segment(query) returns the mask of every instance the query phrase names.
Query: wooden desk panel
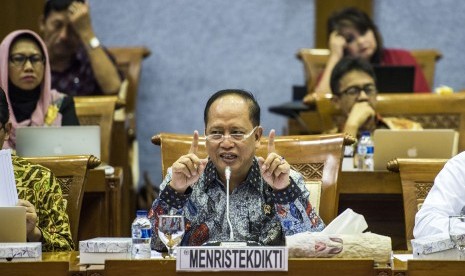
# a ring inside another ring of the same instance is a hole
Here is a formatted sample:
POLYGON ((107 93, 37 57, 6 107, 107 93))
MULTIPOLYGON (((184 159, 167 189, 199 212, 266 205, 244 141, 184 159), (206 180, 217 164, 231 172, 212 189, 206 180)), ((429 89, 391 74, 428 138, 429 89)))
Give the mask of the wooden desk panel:
MULTIPOLYGON (((225 271, 219 272, 223 276, 246 276, 254 274, 258 274, 270 276, 275 275, 323 275, 327 276, 338 275, 356 275, 360 276, 367 275, 378 275, 377 271, 374 267, 374 261, 371 259, 329 259, 321 258, 307 259, 301 258, 297 259, 293 258, 289 260, 288 268, 288 272, 266 272, 234 271, 229 272, 225 271)), ((108 260, 105 265, 105 269, 104 276, 111 276, 136 275, 142 276, 163 275, 182 275, 193 274, 189 272, 176 272, 176 260, 108 260)), ((212 272, 199 272, 194 275, 212 275, 212 272)), ((380 275, 390 275, 390 268, 389 273, 385 274, 386 270, 380 271, 380 275)))
POLYGON ((123 175, 123 170, 119 167, 115 167, 115 173, 110 176, 106 176, 103 170, 99 169, 90 170, 88 180, 86 184, 81 212, 79 228, 79 240, 83 240, 98 237, 112 237, 121 235, 121 198, 123 175))
POLYGON ((339 214, 348 208, 352 209, 356 212, 364 216, 368 226, 368 230, 374 233, 391 237, 392 246, 393 250, 404 250, 408 248, 405 242, 405 225, 403 213, 403 207, 401 183, 399 174, 394 173, 387 171, 374 171, 370 172, 354 171, 342 171, 338 180, 339 201, 338 212, 339 214))

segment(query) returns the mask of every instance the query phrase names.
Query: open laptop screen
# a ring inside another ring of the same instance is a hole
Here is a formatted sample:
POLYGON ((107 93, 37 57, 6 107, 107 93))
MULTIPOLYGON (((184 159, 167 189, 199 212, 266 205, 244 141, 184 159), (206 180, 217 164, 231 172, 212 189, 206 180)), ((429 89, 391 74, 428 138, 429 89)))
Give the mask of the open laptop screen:
POLYGON ((387 66, 375 65, 373 68, 375 73, 376 79, 377 88, 379 93, 410 93, 414 91, 415 66, 387 66))
POLYGON ((100 147, 101 143, 100 138, 100 126, 63 126, 61 127, 25 127, 16 129, 16 147, 17 155, 26 157, 49 156, 74 155, 86 155, 91 154, 99 158, 100 158, 100 147))
POLYGON ((452 129, 434 129, 412 130, 400 130, 378 129, 374 133, 373 138, 375 146, 374 153, 374 166, 375 170, 386 170, 387 162, 397 158, 439 158, 448 159, 457 154, 458 148, 458 141, 459 133, 452 129))

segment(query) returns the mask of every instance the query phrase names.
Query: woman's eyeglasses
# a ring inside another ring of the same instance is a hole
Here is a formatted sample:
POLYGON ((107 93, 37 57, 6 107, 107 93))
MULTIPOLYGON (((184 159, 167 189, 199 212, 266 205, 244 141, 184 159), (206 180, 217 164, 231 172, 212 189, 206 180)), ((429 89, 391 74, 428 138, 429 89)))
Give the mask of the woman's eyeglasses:
POLYGON ((27 56, 28 55, 18 54, 14 54, 9 56, 10 63, 17 67, 23 67, 28 60, 31 64, 31 65, 35 67, 44 64, 45 60, 44 56, 38 54, 27 56))
POLYGON ((377 92, 376 86, 373 84, 368 84, 361 87, 357 86, 352 86, 346 89, 341 92, 341 95, 354 96, 359 96, 362 91, 364 91, 367 96, 371 96, 376 94, 377 92))

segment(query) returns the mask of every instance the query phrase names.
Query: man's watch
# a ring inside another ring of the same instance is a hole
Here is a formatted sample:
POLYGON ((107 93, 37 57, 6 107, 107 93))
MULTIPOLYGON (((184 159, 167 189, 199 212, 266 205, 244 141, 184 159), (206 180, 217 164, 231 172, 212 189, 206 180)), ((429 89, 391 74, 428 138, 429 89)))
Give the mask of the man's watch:
POLYGON ((95 49, 99 47, 100 45, 100 41, 96 38, 98 37, 94 37, 90 39, 89 42, 89 46, 91 49, 95 49))

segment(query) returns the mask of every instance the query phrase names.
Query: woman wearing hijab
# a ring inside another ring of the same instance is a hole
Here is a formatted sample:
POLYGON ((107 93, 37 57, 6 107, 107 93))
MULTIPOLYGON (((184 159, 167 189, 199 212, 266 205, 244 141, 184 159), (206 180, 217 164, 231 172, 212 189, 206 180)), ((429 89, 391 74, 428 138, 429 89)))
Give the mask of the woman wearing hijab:
POLYGON ((26 126, 46 126, 79 125, 78 119, 76 115, 73 98, 66 95, 55 90, 51 89, 51 80, 49 60, 45 44, 37 34, 29 30, 19 30, 13 32, 6 36, 0 45, 0 85, 6 93, 7 99, 10 109, 10 120, 12 127, 10 134, 6 139, 3 148, 16 148, 16 137, 15 132, 16 128, 26 126))

